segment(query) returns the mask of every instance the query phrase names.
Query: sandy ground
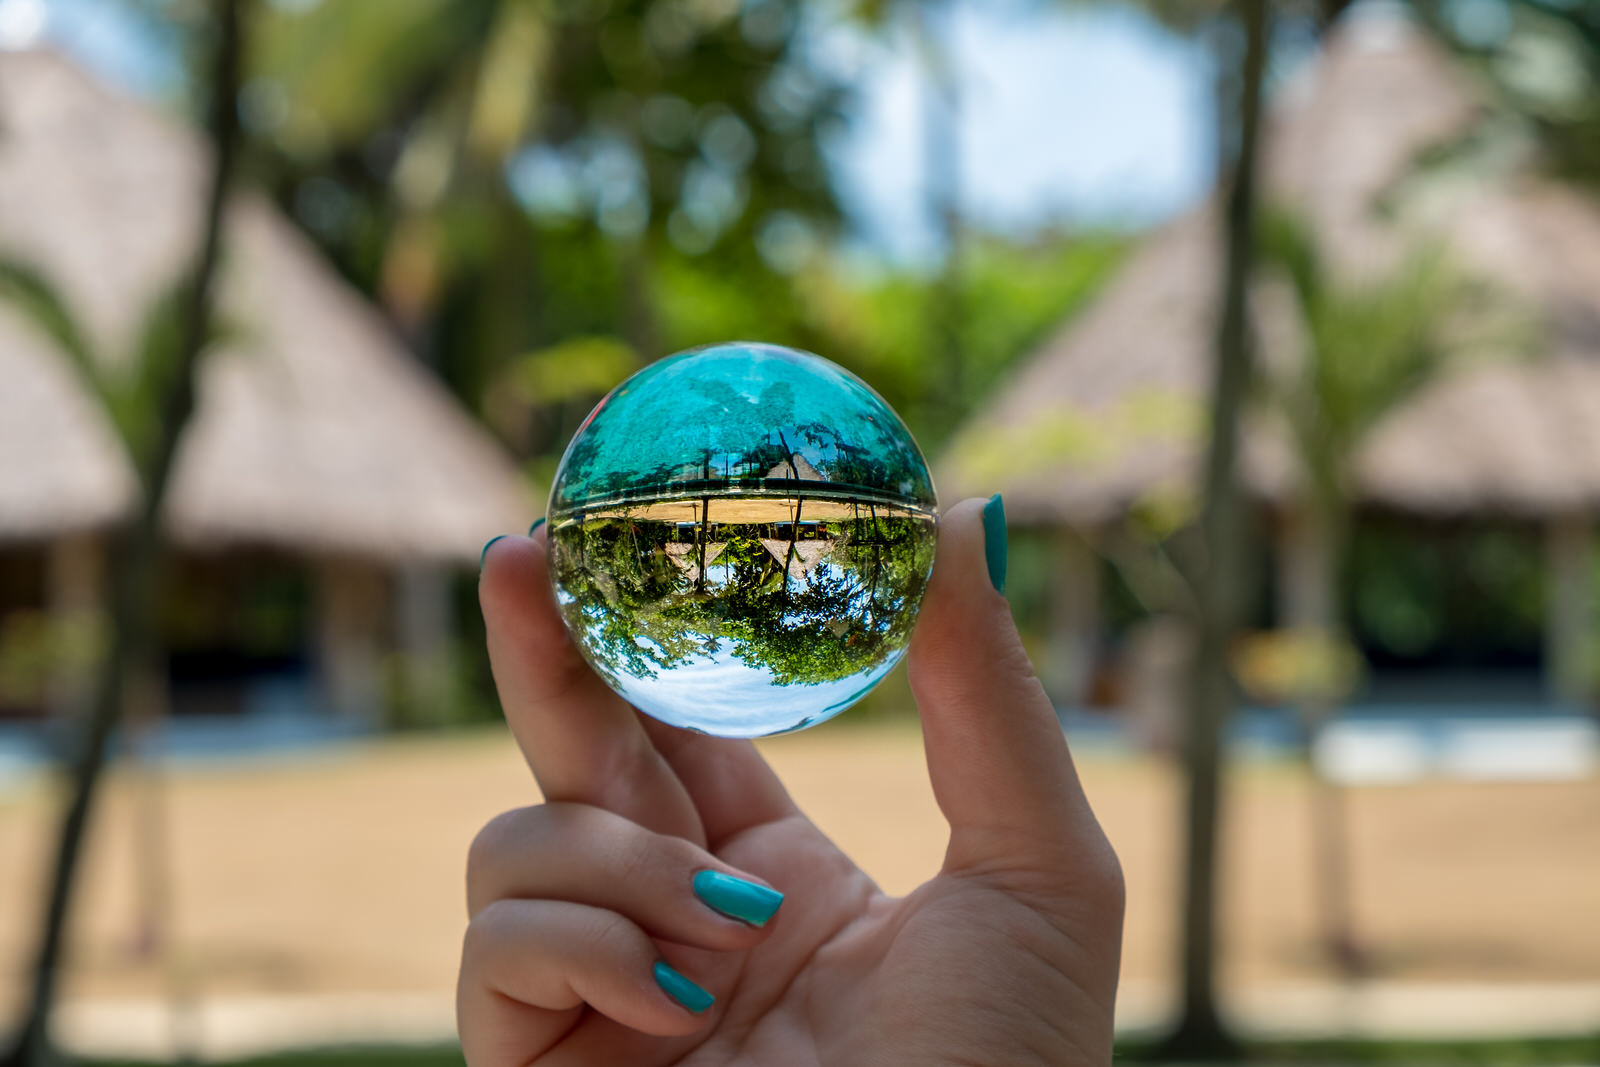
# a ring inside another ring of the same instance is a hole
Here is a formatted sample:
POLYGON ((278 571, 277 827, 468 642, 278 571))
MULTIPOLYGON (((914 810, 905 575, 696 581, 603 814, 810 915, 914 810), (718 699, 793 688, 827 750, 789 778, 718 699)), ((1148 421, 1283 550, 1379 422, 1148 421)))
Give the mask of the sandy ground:
MULTIPOLYGON (((93 835, 67 987, 74 997, 150 996, 177 988, 193 995, 445 991, 451 988, 463 919, 461 865, 476 827, 504 808, 533 802, 537 795, 516 751, 501 733, 400 739, 283 762, 179 772, 154 791, 126 772, 113 779, 93 835), (139 862, 149 851, 137 814, 153 803, 166 812, 168 864, 139 862), (161 952, 140 951, 151 932, 141 903, 164 878, 170 894, 161 952)), ((1357 790, 1350 795, 1356 914, 1379 979, 1427 982, 1593 982, 1600 979, 1600 779, 1550 784, 1429 783, 1357 790)), ((890 892, 904 892, 937 869, 945 838, 914 728, 839 725, 765 743, 767 753, 805 809, 890 892)), ((1228 984, 1245 991, 1316 980, 1330 974, 1314 940, 1306 783, 1293 767, 1257 764, 1240 768, 1233 780, 1225 844, 1224 938, 1228 984)), ((1165 986, 1174 952, 1177 781, 1169 769, 1154 762, 1082 758, 1089 794, 1122 858, 1129 889, 1123 980, 1135 988, 1165 986)), ((43 787, 0 801, 0 1009, 13 1005, 35 918, 52 811, 43 787)))

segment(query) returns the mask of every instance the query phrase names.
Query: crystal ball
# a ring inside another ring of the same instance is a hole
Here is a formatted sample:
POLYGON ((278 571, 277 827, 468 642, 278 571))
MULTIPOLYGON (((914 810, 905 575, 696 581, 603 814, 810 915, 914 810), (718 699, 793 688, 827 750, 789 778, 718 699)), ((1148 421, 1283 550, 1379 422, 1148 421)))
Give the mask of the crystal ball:
POLYGON ((671 725, 720 736, 756 738, 825 722, 864 696, 891 671, 905 651, 934 560, 937 503, 927 465, 907 428, 885 401, 860 379, 820 356, 768 344, 723 343, 679 353, 640 370, 601 400, 573 437, 558 467, 547 512, 550 574, 560 612, 578 647, 593 669, 636 708, 671 725))

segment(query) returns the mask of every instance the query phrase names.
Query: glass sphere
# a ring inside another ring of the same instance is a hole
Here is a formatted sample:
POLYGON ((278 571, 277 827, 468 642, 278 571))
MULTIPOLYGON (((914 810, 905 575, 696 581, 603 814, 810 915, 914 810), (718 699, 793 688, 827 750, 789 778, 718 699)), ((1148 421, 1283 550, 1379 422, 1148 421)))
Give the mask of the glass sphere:
POLYGON ((834 716, 871 691, 903 656, 931 570, 935 547, 936 501, 927 465, 903 422, 869 386, 837 365, 809 353, 766 344, 724 343, 684 352, 654 363, 618 386, 595 407, 568 446, 554 480, 548 512, 550 574, 561 613, 585 659, 633 706, 671 725, 722 736, 755 737, 804 728, 834 716))

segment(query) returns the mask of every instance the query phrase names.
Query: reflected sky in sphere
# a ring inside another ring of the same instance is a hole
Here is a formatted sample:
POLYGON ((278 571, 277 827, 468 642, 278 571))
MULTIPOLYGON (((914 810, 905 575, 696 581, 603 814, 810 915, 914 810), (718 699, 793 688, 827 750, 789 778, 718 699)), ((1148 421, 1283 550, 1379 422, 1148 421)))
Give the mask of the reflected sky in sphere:
MULTIPOLYGON (((671 670, 659 672, 653 677, 633 677, 626 682, 626 695, 635 706, 658 719, 723 736, 761 736, 772 733, 774 686, 771 671, 745 664, 732 651, 732 641, 720 640, 714 653, 698 655, 671 670)), ((785 724, 796 714, 820 722, 849 707, 877 685, 899 660, 899 656, 885 657, 878 666, 848 677, 816 683, 795 701, 801 708, 782 717, 785 724)))
POLYGON ((811 726, 842 711, 877 685, 903 655, 932 566, 936 531, 934 492, 925 462, 899 417, 860 380, 820 357, 774 346, 734 342, 681 353, 645 368, 602 400, 569 445, 553 485, 549 516, 550 574, 562 615, 589 664, 635 707, 673 725, 725 736, 755 737, 811 726))

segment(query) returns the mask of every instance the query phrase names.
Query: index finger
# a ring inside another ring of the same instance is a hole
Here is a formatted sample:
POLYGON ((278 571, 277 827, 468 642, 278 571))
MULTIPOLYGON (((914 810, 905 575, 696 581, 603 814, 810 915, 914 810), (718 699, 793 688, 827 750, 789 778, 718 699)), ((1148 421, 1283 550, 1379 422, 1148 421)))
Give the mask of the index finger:
POLYGON ((648 737, 631 707, 593 672, 571 640, 557 609, 548 578, 545 530, 530 538, 506 537, 493 542, 485 553, 479 587, 492 671, 507 722, 546 799, 587 803, 612 811, 657 832, 675 835, 704 844, 704 830, 687 791, 648 737))
POLYGON ((1065 856, 1075 863, 1105 842, 1078 779, 1058 717, 1031 667, 999 586, 1003 586, 1004 528, 997 498, 988 504, 974 499, 954 506, 941 518, 937 558, 908 654, 909 680, 919 708, 931 781, 937 801, 952 829, 946 869, 1018 865, 1049 866, 1065 856))

